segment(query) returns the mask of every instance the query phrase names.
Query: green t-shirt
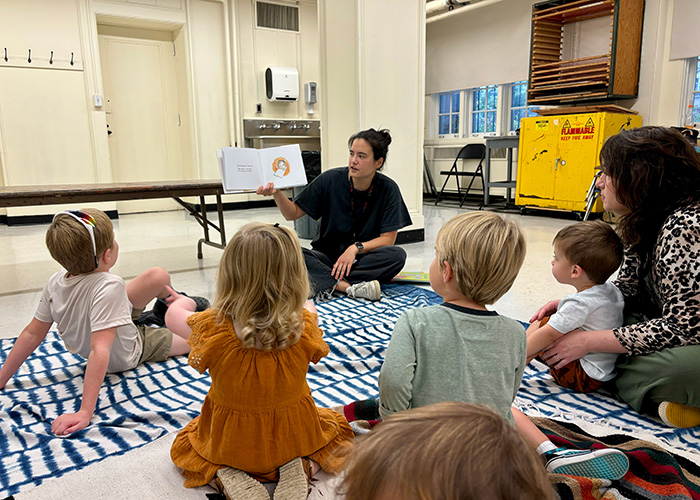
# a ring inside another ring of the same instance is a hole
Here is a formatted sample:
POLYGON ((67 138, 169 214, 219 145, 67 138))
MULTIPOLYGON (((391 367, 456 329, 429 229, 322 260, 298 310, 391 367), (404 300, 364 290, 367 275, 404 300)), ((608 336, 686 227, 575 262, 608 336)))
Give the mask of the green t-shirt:
POLYGON ((520 385, 526 362, 526 336, 524 327, 516 321, 499 315, 493 311, 482 311, 446 304, 408 310, 396 322, 379 377, 380 413, 382 418, 399 411, 444 401, 459 401, 487 405, 513 424, 510 408, 520 385))

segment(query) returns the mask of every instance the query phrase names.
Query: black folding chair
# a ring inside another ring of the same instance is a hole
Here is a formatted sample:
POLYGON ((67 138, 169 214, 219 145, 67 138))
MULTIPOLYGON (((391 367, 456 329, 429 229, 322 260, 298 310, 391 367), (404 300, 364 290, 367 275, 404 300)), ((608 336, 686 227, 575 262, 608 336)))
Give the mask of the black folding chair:
POLYGON ((598 170, 595 174, 591 184, 586 195, 586 199, 585 212, 582 220, 587 221, 592 211, 594 205, 597 199, 601 195, 601 191, 596 187, 596 183, 602 174, 602 170, 598 170))
POLYGON ((446 176, 445 181, 435 201, 436 206, 445 192, 445 188, 450 178, 454 175, 457 185, 457 193, 460 200, 460 206, 461 208, 473 185, 476 178, 481 178, 482 186, 484 181, 483 176, 483 162, 485 158, 486 148, 484 144, 468 144, 460 150, 450 170, 446 171, 441 171, 440 174, 446 176), (462 162, 462 170, 458 170, 457 165, 459 160, 478 159, 479 161, 477 168, 472 171, 465 170, 465 162, 462 162), (459 179, 464 177, 472 177, 463 195, 459 179))

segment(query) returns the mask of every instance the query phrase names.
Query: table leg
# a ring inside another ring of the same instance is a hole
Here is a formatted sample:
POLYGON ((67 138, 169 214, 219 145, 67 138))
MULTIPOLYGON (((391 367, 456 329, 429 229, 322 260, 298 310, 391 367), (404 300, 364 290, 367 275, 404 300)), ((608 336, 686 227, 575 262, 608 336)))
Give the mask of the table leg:
POLYGON ((202 246, 204 244, 218 248, 224 249, 226 245, 225 231, 222 204, 220 195, 217 194, 217 208, 219 220, 219 226, 208 220, 207 215, 205 200, 204 196, 200 196, 200 211, 197 210, 195 205, 185 202, 179 198, 173 198, 188 211, 202 227, 204 231, 204 238, 199 239, 197 247, 197 255, 198 259, 203 259, 202 246), (209 231, 209 226, 220 233, 221 243, 217 243, 210 240, 209 231))
POLYGON ((223 208, 222 204, 221 195, 217 193, 216 197, 217 203, 217 207, 219 222, 219 229, 221 240, 222 248, 226 246, 225 226, 223 214, 223 208))
POLYGON ((198 241, 198 247, 197 258, 199 259, 203 259, 202 244, 208 244, 210 243, 208 223, 207 216, 206 205, 204 196, 200 196, 201 217, 203 222, 202 224, 204 231, 204 238, 198 241))

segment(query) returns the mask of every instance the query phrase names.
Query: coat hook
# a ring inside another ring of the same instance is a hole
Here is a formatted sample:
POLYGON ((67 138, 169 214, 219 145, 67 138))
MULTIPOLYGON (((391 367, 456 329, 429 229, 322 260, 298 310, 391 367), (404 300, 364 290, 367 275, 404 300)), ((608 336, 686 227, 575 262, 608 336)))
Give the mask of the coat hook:
POLYGON ((4 51, 4 59, 6 63, 8 60, 7 48, 5 46, 4 51))
POLYGON ((73 66, 74 64, 74 54, 75 53, 71 52, 71 56, 70 65, 73 66))
POLYGON ((31 57, 31 49, 28 49, 28 63, 31 63, 32 62, 31 57))
POLYGON ((51 51, 50 54, 49 64, 53 64, 53 59, 54 51, 51 51))

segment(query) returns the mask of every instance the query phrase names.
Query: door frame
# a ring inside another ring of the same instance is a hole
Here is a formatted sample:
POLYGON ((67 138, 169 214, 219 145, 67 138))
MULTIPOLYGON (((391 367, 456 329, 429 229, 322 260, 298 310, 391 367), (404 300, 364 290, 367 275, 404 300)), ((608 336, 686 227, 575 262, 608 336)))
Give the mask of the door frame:
MULTIPOLYGON (((94 13, 92 28, 95 44, 94 65, 94 75, 97 93, 104 95, 104 84, 102 70, 103 63, 99 47, 99 26, 103 25, 121 28, 150 30, 170 33, 176 51, 174 64, 176 73, 185 76, 179 80, 183 85, 177 84, 177 103, 182 119, 182 124, 180 128, 180 151, 183 164, 182 168, 184 180, 197 178, 200 170, 196 153, 197 144, 194 126, 194 95, 192 85, 192 73, 189 41, 185 22, 174 22, 119 16, 111 14, 94 13)), ((106 131, 103 137, 103 146, 106 151, 110 172, 112 167, 112 160, 106 131)))

